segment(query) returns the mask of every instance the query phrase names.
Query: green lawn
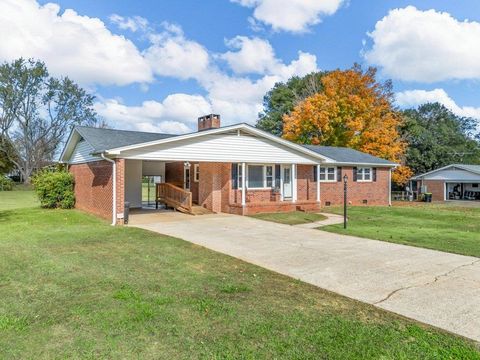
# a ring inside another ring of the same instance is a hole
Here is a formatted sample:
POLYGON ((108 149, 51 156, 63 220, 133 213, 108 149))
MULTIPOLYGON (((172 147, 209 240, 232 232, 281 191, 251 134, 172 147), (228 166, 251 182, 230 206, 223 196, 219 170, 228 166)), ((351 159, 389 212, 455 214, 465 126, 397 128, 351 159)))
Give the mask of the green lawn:
POLYGON ((52 359, 96 358, 177 359, 234 359, 280 358, 291 359, 480 359, 479 345, 372 307, 183 241, 133 228, 110 226, 105 222, 74 210, 44 210, 37 208, 10 209, 0 200, 0 358, 52 359))
POLYGON ((326 219, 327 218, 323 215, 315 213, 309 213, 298 211, 292 211, 294 212, 276 213, 266 213, 251 215, 252 217, 263 220, 279 223, 291 225, 295 225, 309 223, 326 219))
MULTIPOLYGON (((348 229, 344 230, 342 225, 333 225, 322 227, 322 230, 410 245, 467 255, 480 257, 480 208, 464 207, 455 207, 446 205, 426 204, 422 205, 383 207, 349 207, 348 212, 348 229)), ((342 213, 343 209, 332 207, 329 211, 336 213, 342 213)))
POLYGON ((23 190, 22 186, 22 190, 6 191, 0 191, 0 210, 7 210, 32 207, 40 205, 33 191, 29 190, 23 190))

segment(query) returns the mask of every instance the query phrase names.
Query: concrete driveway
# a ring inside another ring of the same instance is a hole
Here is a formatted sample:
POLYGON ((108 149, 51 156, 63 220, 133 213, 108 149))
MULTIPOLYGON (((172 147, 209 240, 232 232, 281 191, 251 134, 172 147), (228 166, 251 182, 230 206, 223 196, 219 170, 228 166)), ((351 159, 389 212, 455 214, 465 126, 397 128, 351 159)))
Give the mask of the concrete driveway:
POLYGON ((355 237, 334 234, 318 230, 279 224, 240 216, 221 214, 193 216, 176 213, 164 213, 132 219, 131 225, 180 238, 323 288, 470 338, 480 342, 480 259, 476 258, 355 237))

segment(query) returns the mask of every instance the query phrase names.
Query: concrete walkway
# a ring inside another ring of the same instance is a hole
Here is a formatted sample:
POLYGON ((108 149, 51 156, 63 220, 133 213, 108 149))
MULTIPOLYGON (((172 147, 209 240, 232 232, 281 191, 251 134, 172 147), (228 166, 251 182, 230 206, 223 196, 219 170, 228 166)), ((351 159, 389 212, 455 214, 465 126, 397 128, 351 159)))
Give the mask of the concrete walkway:
POLYGON ((222 214, 205 215, 196 217, 177 213, 166 213, 132 218, 131 225, 173 236, 246 261, 326 289, 464 336, 480 342, 480 259, 396 244, 330 233, 318 230, 279 224, 246 217, 222 214))
POLYGON ((297 227, 307 228, 312 229, 316 229, 316 228, 329 225, 340 224, 344 222, 344 220, 343 216, 335 214, 325 213, 320 213, 318 214, 323 215, 327 218, 326 219, 314 222, 302 224, 294 225, 297 227))

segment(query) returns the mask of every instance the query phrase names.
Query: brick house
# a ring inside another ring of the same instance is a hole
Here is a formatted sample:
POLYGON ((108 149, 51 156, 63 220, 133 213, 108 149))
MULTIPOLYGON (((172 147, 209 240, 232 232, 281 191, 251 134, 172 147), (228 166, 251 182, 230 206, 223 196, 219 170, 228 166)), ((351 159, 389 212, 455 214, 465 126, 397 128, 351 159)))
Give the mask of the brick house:
POLYGON ((474 200, 480 200, 480 165, 452 164, 447 166, 422 174, 416 176, 411 179, 410 184, 413 191, 420 193, 432 193, 432 201, 465 200, 469 201, 474 200))
POLYGON ((165 187, 188 194, 191 203, 214 212, 222 212, 242 215, 264 212, 303 210, 318 210, 324 206, 343 204, 343 176, 348 176, 349 202, 353 204, 390 205, 391 170, 396 164, 352 149, 333 147, 302 145, 296 144, 270 134, 244 123, 221 127, 219 115, 211 114, 198 119, 198 132, 181 135, 175 135, 83 127, 73 129, 59 160, 68 164, 69 170, 75 178, 76 207, 105 218, 111 218, 114 224, 122 222, 125 201, 129 202, 131 208, 142 208, 142 176, 155 176, 158 180, 157 188, 165 187))

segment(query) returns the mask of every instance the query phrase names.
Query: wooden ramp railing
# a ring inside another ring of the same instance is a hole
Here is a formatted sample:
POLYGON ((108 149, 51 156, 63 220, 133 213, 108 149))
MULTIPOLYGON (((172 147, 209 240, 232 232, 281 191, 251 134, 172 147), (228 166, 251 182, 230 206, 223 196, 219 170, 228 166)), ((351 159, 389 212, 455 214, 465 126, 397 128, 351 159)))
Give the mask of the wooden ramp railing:
POLYGON ((161 202, 182 212, 188 213, 192 213, 192 193, 179 187, 169 183, 157 183, 156 186, 156 203, 158 209, 158 203, 161 202))

